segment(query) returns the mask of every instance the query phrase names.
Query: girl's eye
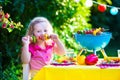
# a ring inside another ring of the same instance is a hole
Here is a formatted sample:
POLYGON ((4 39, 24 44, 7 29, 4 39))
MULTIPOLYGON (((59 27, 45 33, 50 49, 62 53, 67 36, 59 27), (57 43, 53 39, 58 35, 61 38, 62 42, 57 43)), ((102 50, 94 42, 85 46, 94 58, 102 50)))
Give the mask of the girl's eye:
POLYGON ((42 31, 38 31, 36 32, 40 32, 42 31))
POLYGON ((47 32, 47 30, 44 30, 44 32, 47 32))

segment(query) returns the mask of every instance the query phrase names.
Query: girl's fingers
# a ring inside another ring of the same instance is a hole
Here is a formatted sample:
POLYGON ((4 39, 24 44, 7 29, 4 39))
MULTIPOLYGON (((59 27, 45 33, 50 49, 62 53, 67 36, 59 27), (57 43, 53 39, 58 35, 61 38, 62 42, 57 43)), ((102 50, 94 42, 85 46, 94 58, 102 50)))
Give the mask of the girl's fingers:
POLYGON ((27 40, 27 38, 25 37, 23 37, 22 40, 27 40))
POLYGON ((23 36, 22 41, 29 41, 30 40, 30 36, 26 36, 28 37, 24 37, 23 36))
POLYGON ((31 37, 29 36, 27 36, 28 41, 29 41, 31 37))
POLYGON ((57 39, 59 37, 57 35, 53 34, 49 36, 51 37, 49 38, 53 39, 57 39))

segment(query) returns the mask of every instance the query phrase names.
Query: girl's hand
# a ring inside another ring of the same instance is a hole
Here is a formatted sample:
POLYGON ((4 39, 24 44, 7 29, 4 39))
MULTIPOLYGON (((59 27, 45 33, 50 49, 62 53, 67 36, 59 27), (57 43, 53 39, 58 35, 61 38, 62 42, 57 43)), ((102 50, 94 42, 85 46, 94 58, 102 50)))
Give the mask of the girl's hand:
POLYGON ((24 36, 26 37, 22 37, 22 41, 24 45, 29 45, 30 41, 30 36, 24 36))
POLYGON ((50 37, 50 39, 54 41, 58 41, 58 35, 56 34, 51 34, 50 37))

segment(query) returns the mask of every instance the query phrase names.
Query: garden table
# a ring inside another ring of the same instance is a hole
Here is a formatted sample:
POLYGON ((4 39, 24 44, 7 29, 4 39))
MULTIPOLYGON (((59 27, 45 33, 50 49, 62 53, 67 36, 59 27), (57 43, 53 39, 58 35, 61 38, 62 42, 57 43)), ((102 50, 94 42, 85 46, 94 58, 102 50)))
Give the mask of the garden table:
POLYGON ((48 66, 44 66, 35 76, 33 80, 120 80, 120 67, 110 67, 102 69, 99 67, 95 65, 90 66, 82 65, 73 65, 65 66, 61 66, 47 65, 48 66))

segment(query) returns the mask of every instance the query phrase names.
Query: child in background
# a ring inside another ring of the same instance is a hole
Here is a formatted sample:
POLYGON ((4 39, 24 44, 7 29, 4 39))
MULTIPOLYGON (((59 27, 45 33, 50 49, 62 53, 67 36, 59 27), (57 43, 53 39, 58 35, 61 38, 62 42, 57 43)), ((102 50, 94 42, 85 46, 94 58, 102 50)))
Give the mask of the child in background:
POLYGON ((53 57, 52 57, 54 52, 55 53, 59 55, 64 55, 65 53, 65 48, 64 46, 56 34, 53 33, 53 29, 50 23, 46 18, 42 17, 35 17, 31 22, 28 27, 28 29, 26 35, 23 37, 22 38, 23 45, 22 50, 21 59, 24 65, 25 64, 29 64, 31 73, 31 77, 35 77, 33 76, 44 66, 50 64, 51 61, 53 57), (31 37, 33 36, 34 38, 31 37))

